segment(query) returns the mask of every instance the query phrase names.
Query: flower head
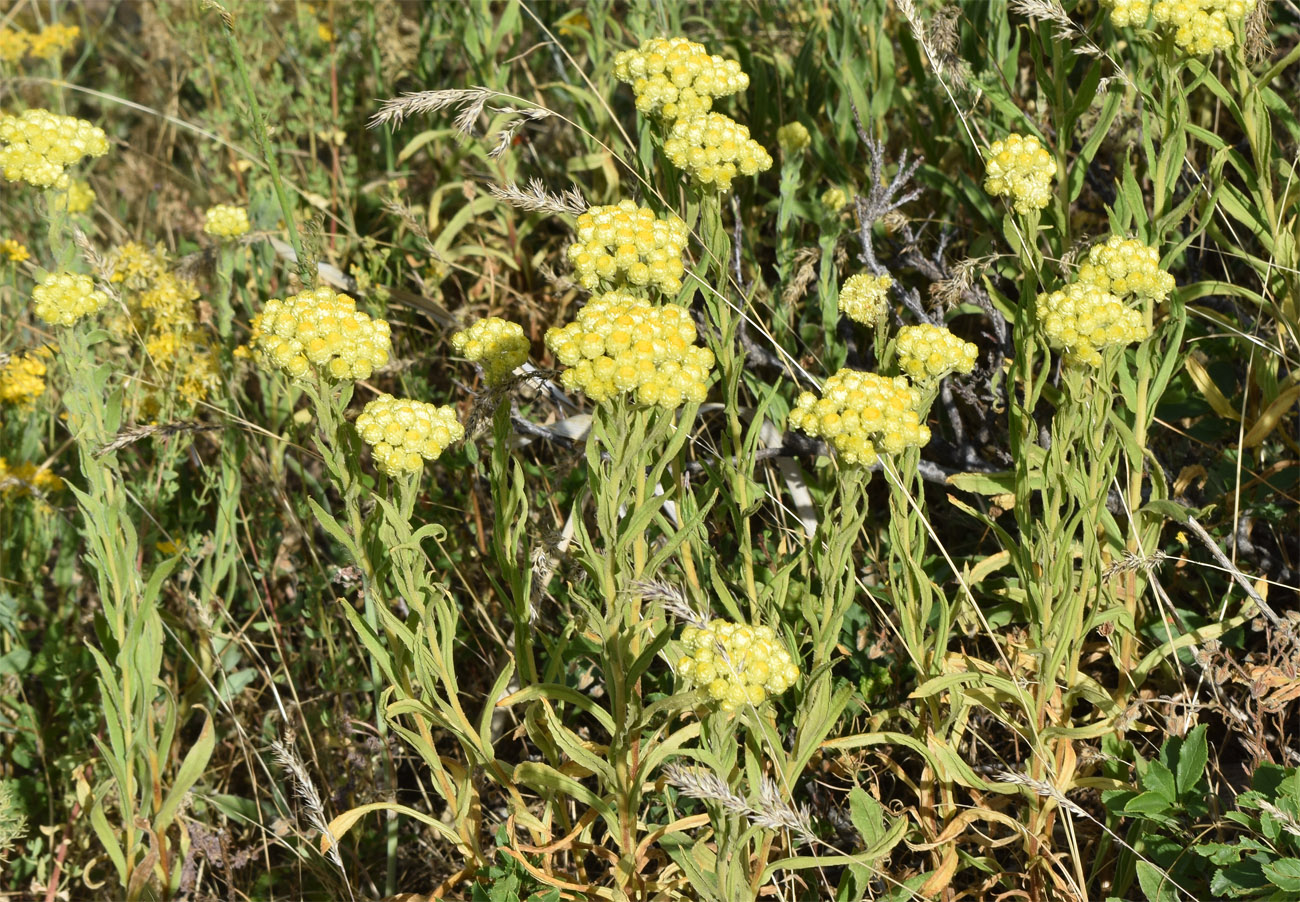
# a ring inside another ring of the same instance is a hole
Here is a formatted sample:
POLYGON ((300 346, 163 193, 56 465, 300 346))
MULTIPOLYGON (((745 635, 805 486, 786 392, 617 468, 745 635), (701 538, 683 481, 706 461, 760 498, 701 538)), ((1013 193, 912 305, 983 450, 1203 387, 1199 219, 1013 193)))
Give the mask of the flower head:
POLYGON ((39 468, 34 464, 26 462, 11 466, 4 457, 0 457, 0 497, 23 497, 34 493, 41 494, 50 494, 63 488, 64 482, 47 468, 39 468))
POLYGON ((639 49, 623 51, 614 58, 615 78, 632 85, 638 111, 668 121, 709 112, 714 98, 734 94, 747 88, 750 80, 736 61, 709 54, 705 47, 682 37, 644 40, 639 49))
POLYGON ((82 213, 90 209, 96 199, 96 195, 87 182, 79 180, 71 180, 63 191, 54 196, 54 208, 74 214, 82 213))
POLYGON ((1057 170, 1055 161, 1047 150, 1041 145, 1036 137, 1011 134, 1006 139, 993 142, 986 155, 986 171, 985 190, 992 195, 1011 198, 1015 211, 1022 214, 1047 206, 1051 199, 1051 182, 1057 170))
POLYGON ((44 28, 37 34, 29 35, 30 47, 30 54, 35 57, 48 60, 58 58, 74 46, 80 35, 80 28, 76 26, 66 26, 59 23, 54 23, 44 28))
POLYGON ((385 394, 369 402, 354 424, 358 433, 371 448, 376 465, 388 476, 396 478, 418 473, 426 460, 436 460, 448 446, 464 437, 464 430, 451 406, 440 406, 413 400, 401 399, 385 394))
POLYGON ((1241 23, 1256 5, 1256 0, 1156 0, 1151 11, 1157 24, 1173 29, 1175 43, 1191 55, 1209 55, 1218 50, 1229 50, 1235 42, 1230 23, 1241 23))
POLYGON ((250 229, 250 224, 247 212, 243 207, 223 204, 219 204, 208 209, 205 213, 204 233, 222 238, 234 238, 247 233, 250 229))
POLYGON ((0 402, 11 404, 21 409, 30 409, 38 397, 45 392, 46 365, 36 354, 18 354, 11 357, 0 369, 0 402))
POLYGON ((1092 284, 1080 281, 1067 285, 1064 289, 1038 295, 1035 314, 1050 344, 1065 351, 1069 359, 1090 366, 1099 366, 1102 362, 1101 349, 1145 340, 1151 334, 1139 311, 1127 307, 1121 299, 1092 284))
POLYGON ((915 382, 922 383, 934 381, 953 371, 968 373, 973 369, 978 351, 976 346, 957 337, 945 328, 927 324, 915 326, 907 326, 900 329, 896 340, 899 368, 915 382))
POLYGON ((106 304, 108 299, 105 293, 94 288, 94 283, 89 276, 74 273, 60 272, 47 274, 33 291, 34 307, 36 315, 49 324, 71 326, 83 317, 95 314, 106 304))
POLYGON ((7 258, 8 262, 13 263, 20 263, 30 258, 30 251, 21 243, 13 239, 4 239, 0 244, 0 254, 7 258))
POLYGON ((767 697, 785 692, 798 679, 799 671, 785 646, 777 640, 772 629, 766 625, 756 627, 719 620, 713 620, 701 627, 687 627, 680 638, 686 653, 677 663, 677 673, 689 685, 703 689, 729 714, 747 705, 760 705, 767 697))
POLYGON ((600 404, 623 392, 634 393, 638 403, 673 409, 686 402, 700 403, 706 398, 708 378, 714 363, 712 351, 694 344, 698 335, 688 310, 674 306, 654 307, 649 301, 620 292, 612 292, 593 298, 566 327, 549 329, 545 338, 547 348, 567 367, 560 380, 567 389, 581 391, 600 404))
POLYGON ((783 155, 788 157, 798 153, 807 148, 811 141, 811 136, 806 127, 801 122, 793 121, 777 129, 777 141, 783 155))
POLYGON ((1131 26, 1138 27, 1144 27, 1151 12, 1151 0, 1101 0, 1102 5, 1110 8, 1110 18, 1113 25, 1119 28, 1131 26))
POLYGON ((660 219, 651 210, 626 199, 615 205, 591 207, 577 218, 578 239, 568 250, 569 259, 577 272, 580 283, 590 291, 601 287, 622 288, 627 286, 654 287, 665 294, 676 294, 681 288, 681 277, 684 272, 681 255, 687 243, 688 229, 684 221, 673 215, 660 219))
POLYGON ((30 109, 18 116, 0 115, 0 170, 8 181, 25 181, 35 186, 66 188, 70 180, 65 168, 88 156, 100 156, 107 153, 109 145, 103 130, 83 120, 59 115, 40 109, 30 109))
POLYGON ((858 274, 848 278, 840 289, 838 304, 839 310, 851 319, 868 326, 874 326, 883 318, 887 310, 888 291, 892 284, 892 278, 887 275, 858 274))
POLYGON ((1159 267, 1159 252, 1136 239, 1126 239, 1112 235, 1107 241, 1091 248, 1087 260, 1079 268, 1077 281, 1086 283, 1124 299, 1132 297, 1158 302, 1164 300, 1175 286, 1174 277, 1159 267))
POLYGON ((515 369, 527 361, 531 347, 521 326, 497 317, 488 317, 475 322, 467 329, 454 333, 451 338, 452 347, 467 359, 482 365, 488 386, 498 385, 509 379, 515 369))
POLYGON ((356 380, 369 378, 374 369, 387 363, 391 353, 390 326, 385 320, 372 318, 357 309, 353 298, 324 286, 283 299, 271 299, 255 321, 252 340, 265 360, 282 369, 292 378, 301 378, 314 369, 326 378, 333 380, 356 380))
POLYGON ((842 189, 838 187, 831 187, 824 192, 820 198, 821 204, 833 212, 837 213, 841 211, 849 201, 846 192, 842 189))
POLYGON ((931 430, 920 421, 921 393, 903 377, 891 378, 843 368, 825 382, 820 400, 811 392, 802 392, 789 416, 788 424, 815 437, 822 437, 834 446, 846 464, 870 466, 875 463, 880 453, 896 454, 908 447, 925 445, 929 440, 931 430))
POLYGON ((737 173, 752 176, 769 169, 773 161, 767 151, 750 137, 748 128, 721 114, 711 112, 676 121, 668 132, 664 144, 665 155, 703 189, 724 193, 730 190, 731 183, 737 173))
POLYGON ((25 31, 6 28, 0 28, 0 62, 11 65, 19 62, 27 52, 30 42, 30 35, 25 31))

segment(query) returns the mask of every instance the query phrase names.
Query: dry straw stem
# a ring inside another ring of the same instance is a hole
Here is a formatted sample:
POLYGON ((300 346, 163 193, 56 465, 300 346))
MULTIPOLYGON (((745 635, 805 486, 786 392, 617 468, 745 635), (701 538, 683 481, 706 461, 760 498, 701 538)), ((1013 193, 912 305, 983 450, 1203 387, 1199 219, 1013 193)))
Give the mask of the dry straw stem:
POLYGON ((719 804, 728 812, 743 816, 756 826, 771 830, 788 830, 802 842, 812 844, 816 838, 812 831, 809 811, 804 807, 797 809, 783 799, 776 782, 766 775, 761 778, 759 807, 755 807, 728 787, 723 780, 711 772, 698 768, 690 768, 669 764, 663 770, 664 778, 686 796, 719 804))
POLYGON ((558 194, 548 193, 545 184, 539 179, 533 177, 523 189, 516 182, 509 182, 502 186, 487 184, 487 192, 497 199, 528 212, 542 212, 556 214, 580 215, 588 209, 589 205, 576 185, 558 194))
POLYGON ((1098 94, 1104 93, 1111 79, 1118 79, 1130 87, 1137 88, 1117 61, 1095 43, 1072 21, 1059 0, 1012 0, 1010 6, 1011 10, 1037 23, 1045 22, 1053 25, 1064 40, 1075 42, 1073 54, 1108 60, 1114 73, 1100 81, 1097 90, 1098 94))
POLYGON ((166 424, 159 424, 128 428, 117 433, 114 438, 99 448, 95 453, 95 457, 100 457, 146 438, 158 435, 168 437, 189 432, 215 431, 224 428, 221 425, 182 421, 166 424))

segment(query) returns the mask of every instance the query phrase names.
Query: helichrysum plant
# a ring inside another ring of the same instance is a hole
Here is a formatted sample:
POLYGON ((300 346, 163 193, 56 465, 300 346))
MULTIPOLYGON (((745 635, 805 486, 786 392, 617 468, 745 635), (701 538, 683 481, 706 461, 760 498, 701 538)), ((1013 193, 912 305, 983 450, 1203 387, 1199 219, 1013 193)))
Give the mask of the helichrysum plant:
POLYGON ((250 229, 250 223, 246 209, 239 206, 220 204, 205 210, 204 232, 217 238, 235 238, 246 234, 250 229))
POLYGON ((1126 300, 1132 298, 1147 301, 1163 302, 1176 285, 1172 275, 1160 268, 1159 252, 1136 239, 1126 239, 1119 236, 1111 236, 1106 241, 1091 248, 1085 261, 1080 265, 1076 277, 1077 281, 1087 284, 1126 300))
POLYGON ((889 377, 844 368, 829 378, 823 386, 820 399, 812 392, 802 392, 788 418, 788 426, 829 441, 846 464, 868 466, 875 463, 881 453, 896 454, 909 447, 923 446, 930 440, 930 429, 921 422, 920 409, 922 394, 903 377, 889 377))
POLYGON ((531 348, 521 325, 496 317, 488 317, 474 322, 469 328, 454 333, 451 338, 452 347, 465 358, 481 365, 488 386, 496 386, 508 381, 515 370, 527 361, 531 348))
POLYGON ((934 381, 952 372, 971 373, 979 350, 976 346, 957 337, 946 328, 929 324, 901 327, 896 338, 897 365, 912 381, 919 384, 934 381))
POLYGON ((1155 0, 1151 10, 1152 17, 1158 25, 1172 30, 1174 43, 1190 54, 1201 56, 1212 54, 1217 50, 1227 50, 1236 44, 1231 25, 1241 27, 1245 18, 1255 7, 1257 0, 1155 0))
POLYGON ((30 258, 30 252, 28 248, 20 242, 14 239, 5 239, 0 242, 0 253, 8 263, 20 263, 30 258))
POLYGON ((369 378, 374 369, 387 363, 391 354, 391 331, 387 321, 370 317, 357 309, 354 299, 324 286, 311 291, 269 301, 254 322, 253 343, 265 359, 294 378, 302 378, 314 370, 323 377, 333 380, 355 380, 369 378))
POLYGON ((772 629, 765 625, 756 627, 719 620, 713 620, 700 627, 690 626, 683 630, 680 641, 686 653, 677 661, 677 673, 688 685, 702 688, 723 712, 732 713, 747 705, 759 705, 769 697, 785 692, 798 679, 799 671, 786 648, 778 641, 772 629))
POLYGON ((748 88, 749 80, 737 61, 710 54, 704 46, 681 37, 648 39, 638 49, 624 51, 615 56, 614 77, 633 86, 638 112, 669 121, 709 112, 714 98, 735 94, 748 88))
POLYGON ((783 155, 792 156, 805 150, 811 142, 811 136, 807 128, 801 123, 796 121, 788 123, 777 130, 777 141, 783 155))
POLYGON ((89 122, 39 109, 31 109, 18 116, 0 114, 0 171, 8 181, 23 181, 38 187, 66 188, 70 181, 66 168, 88 156, 97 157, 106 154, 109 146, 105 132, 89 122))
POLYGON ((96 313, 109 301, 107 295, 94 287, 94 283, 90 276, 74 273, 61 272, 47 274, 33 291, 34 311, 39 318, 52 325, 71 326, 81 319, 96 313))
POLYGON ((889 289, 893 283, 891 276, 863 273, 849 277, 840 288, 838 300, 838 309, 849 318, 866 326, 874 326, 882 321, 887 310, 889 289))
POLYGON ((1057 170, 1055 160, 1034 136, 1012 135, 992 143, 986 154, 986 174, 984 186, 988 193, 1009 198, 1016 211, 1022 214, 1046 207, 1051 201, 1051 184, 1057 170))
POLYGON ((710 112, 690 118, 677 120, 668 131, 664 143, 664 154, 702 190, 725 193, 731 190, 731 183, 737 174, 752 176, 771 168, 773 161, 769 153, 757 142, 752 139, 748 128, 723 114, 710 112))
POLYGON ((84 213, 91 209, 97 196, 87 182, 73 178, 63 190, 53 196, 53 205, 55 209, 72 214, 84 213))
POLYGON ((650 287, 666 294, 676 294, 680 289, 684 268, 681 258, 688 236, 687 225, 677 216, 657 217, 651 209, 637 206, 632 200, 624 200, 615 205, 592 207, 577 218, 577 241, 569 247, 568 256, 582 285, 593 292, 599 288, 650 287))
POLYGON ((592 299, 578 314, 574 322, 547 331, 546 346, 566 368, 560 379, 566 388, 581 391, 594 401, 604 402, 621 393, 633 393, 638 403, 672 409, 686 402, 701 403, 707 394, 707 382, 715 360, 710 350, 696 345, 696 328, 688 310, 673 306, 657 307, 646 300, 621 292, 610 292, 592 299))
POLYGON ((20 354, 13 356, 0 367, 0 403, 10 404, 22 409, 29 409, 45 390, 46 364, 37 354, 20 354))
POLYGON ((356 431, 372 449, 374 460, 381 471, 393 478, 409 476, 421 472, 425 461, 435 461, 448 446, 464 437, 464 431, 453 408, 400 398, 385 394, 367 403, 356 421, 356 431))

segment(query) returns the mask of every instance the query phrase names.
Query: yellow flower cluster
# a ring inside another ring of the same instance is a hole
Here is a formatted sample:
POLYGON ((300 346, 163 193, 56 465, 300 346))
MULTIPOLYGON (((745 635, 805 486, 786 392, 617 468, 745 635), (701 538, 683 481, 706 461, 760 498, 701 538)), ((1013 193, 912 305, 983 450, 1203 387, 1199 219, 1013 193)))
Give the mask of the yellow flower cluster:
POLYGON ((61 490, 64 484, 62 480, 47 468, 38 469, 34 464, 27 462, 11 466, 4 457, 0 457, 0 497, 22 497, 33 493, 48 494, 61 490))
POLYGON ((57 23, 46 27, 36 34, 31 34, 25 31, 0 28, 0 62, 15 64, 28 54, 37 58, 49 60, 60 56, 74 45, 81 33, 78 26, 66 26, 57 23))
POLYGON ((33 291, 34 308, 36 315, 49 324, 71 326, 83 317, 97 313, 107 302, 108 298, 103 292, 95 289, 93 281, 89 276, 72 273, 60 272, 47 274, 33 291))
POLYGON ((205 213, 204 233, 223 238, 236 238, 250 231, 250 224, 247 212, 244 208, 232 205, 220 204, 208 209, 205 213))
POLYGON ((157 245, 152 251, 134 240, 114 248, 106 257, 105 273, 109 282, 116 284, 122 284, 129 289, 142 290, 161 276, 166 269, 166 257, 162 244, 157 245))
POLYGON ((750 80, 736 61, 709 54, 705 47, 682 37, 648 39, 638 49, 623 51, 614 58, 614 77, 632 86, 639 112, 669 121, 701 114, 710 111, 714 98, 734 94, 747 88, 750 80))
POLYGON ((773 160, 766 150, 750 137, 748 128, 721 114, 712 112, 676 121, 669 131, 664 143, 664 153, 674 164, 702 187, 724 193, 730 190, 731 182, 737 173, 751 177, 770 168, 773 160))
POLYGON ((1101 0, 1103 6, 1110 7, 1110 17, 1112 24, 1116 27, 1141 27, 1145 25, 1150 14, 1151 8, 1151 0, 1101 0))
POLYGON ((8 181, 25 181, 36 186, 66 188, 70 180, 64 168, 87 156, 102 156, 109 150, 108 140, 103 130, 83 120, 56 114, 40 109, 31 109, 18 116, 0 115, 0 170, 8 181))
POLYGON ((784 693, 797 680, 799 672, 788 651, 767 625, 755 627, 715 619, 703 627, 686 627, 680 639, 687 653, 678 660, 677 672, 688 685, 704 689, 723 711, 731 713, 747 705, 759 706, 767 697, 784 693))
POLYGON ((8 262, 15 263, 20 263, 30 258, 30 252, 23 244, 14 239, 4 239, 0 244, 0 254, 2 254, 7 258, 8 262))
POLYGON ((707 381, 715 361, 711 350, 694 344, 698 333, 687 309, 674 306, 656 307, 646 300, 617 291, 594 297, 567 326, 548 330, 544 342, 553 355, 568 367, 561 376, 562 385, 571 390, 580 390, 599 404, 622 392, 634 392, 638 403, 673 409, 685 402, 701 403, 707 395, 707 381))
POLYGON ((373 319, 356 308, 355 301, 347 295, 337 294, 327 286, 282 299, 271 299, 254 321, 252 341, 266 360, 282 369, 292 378, 302 378, 313 368, 328 378, 335 380, 356 380, 369 378, 374 368, 386 365, 391 352, 390 326, 384 319, 373 319))
POLYGON ((846 280, 840 290, 838 304, 838 309, 851 319, 868 326, 875 326, 883 318, 887 310, 888 291, 892 284, 892 278, 887 275, 857 274, 846 280))
POLYGON ((50 60, 58 57, 74 46, 80 35, 80 28, 76 26, 66 26, 58 23, 54 23, 44 28, 38 34, 29 35, 30 55, 42 59, 50 60))
POLYGON ((1036 316, 1051 344, 1064 350, 1068 359, 1087 365, 1098 366, 1102 363, 1101 350, 1110 346, 1127 344, 1143 340, 1150 334, 1140 312, 1130 308, 1114 295, 1088 282, 1073 282, 1061 290, 1038 295, 1036 307, 1036 316))
POLYGON ((985 190, 992 195, 1011 197, 1015 211, 1022 214, 1048 206, 1051 199, 1051 182, 1057 171, 1055 160, 1035 137, 1012 134, 1005 139, 994 141, 986 156, 986 171, 985 190))
POLYGON ((830 441, 846 464, 870 466, 876 462, 880 453, 896 454, 908 447, 925 445, 930 440, 930 429, 920 422, 921 393, 903 377, 890 378, 871 373, 842 369, 825 382, 820 400, 810 392, 802 392, 788 418, 789 426, 830 441))
POLYGON ((1157 23, 1174 29, 1174 42, 1189 53, 1195 55, 1208 55, 1217 50, 1231 48, 1235 41, 1230 25, 1233 22, 1241 23, 1256 5, 1256 0, 1156 0, 1152 9, 1152 15, 1157 23))
POLYGON ((821 195, 820 200, 823 206, 836 213, 841 212, 848 202, 848 198, 846 192, 842 189, 838 187, 833 187, 828 189, 821 195))
POLYGON ((424 460, 436 460, 450 444, 463 438, 464 430, 451 406, 440 407, 424 402, 396 398, 385 393, 367 404, 355 422, 358 435, 371 446, 375 463, 383 473, 395 478, 417 473, 422 469, 424 460))
POLYGON ((806 127, 798 121, 794 121, 778 128, 777 133, 777 142, 783 154, 789 156, 796 154, 807 148, 811 141, 811 137, 806 127))
POLYGON ((936 380, 953 371, 968 373, 973 369, 978 351, 976 345, 965 341, 952 334, 947 328, 926 324, 904 327, 899 330, 896 341, 899 368, 914 381, 920 383, 936 380))
POLYGON ((78 180, 72 180, 63 191, 54 196, 54 208, 74 214, 82 213, 90 209, 96 198, 96 194, 85 181, 78 180))
POLYGON ((680 257, 687 243, 688 229, 684 221, 673 215, 661 220, 649 208, 639 207, 632 201, 626 199, 615 205, 592 207, 577 218, 578 239, 569 247, 568 255, 582 285, 593 292, 604 283, 607 287, 652 286, 667 294, 676 294, 681 288, 681 277, 685 271, 680 257))
POLYGON ((1159 267, 1159 252, 1136 239, 1125 239, 1112 235, 1106 242, 1091 248, 1088 258, 1079 268, 1077 280, 1124 299, 1130 296, 1149 301, 1163 301, 1176 285, 1173 276, 1159 267))
POLYGON ((0 402, 11 404, 21 409, 28 409, 45 390, 45 377, 47 370, 44 363, 38 356, 30 354, 19 354, 11 357, 0 369, 0 402))
POLYGON ((509 379, 515 369, 527 361, 531 347, 521 326, 497 317, 488 317, 474 322, 468 329, 456 332, 451 338, 452 347, 467 359, 482 366, 488 386, 501 384, 509 379))

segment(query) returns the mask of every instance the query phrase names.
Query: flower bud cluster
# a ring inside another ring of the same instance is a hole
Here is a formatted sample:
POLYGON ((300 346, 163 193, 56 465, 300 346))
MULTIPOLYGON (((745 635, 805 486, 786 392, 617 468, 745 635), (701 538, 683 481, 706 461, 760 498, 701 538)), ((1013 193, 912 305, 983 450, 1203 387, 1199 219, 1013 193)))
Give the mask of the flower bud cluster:
POLYGON ((730 190, 731 182, 737 173, 753 176, 772 167, 772 158, 764 148, 750 137, 748 128, 721 114, 712 112, 685 119, 678 119, 670 129, 664 143, 664 152, 673 163, 703 188, 723 193, 730 190))
POLYGON ((687 653, 677 662, 677 672, 689 686, 703 688, 724 712, 731 713, 747 705, 760 705, 767 697, 785 692, 797 680, 799 672, 788 651, 767 625, 754 627, 714 619, 704 627, 687 627, 682 634, 681 641, 687 653))
POLYGON ((80 28, 76 26, 66 26, 60 23, 54 23, 45 27, 38 33, 29 36, 30 47, 28 53, 34 57, 47 60, 59 57, 74 46, 80 35, 80 28))
POLYGON ((47 370, 44 363, 38 356, 31 354, 15 354, 0 369, 0 403, 7 403, 22 409, 30 408, 38 397, 45 392, 45 377, 47 370))
POLYGON ((1049 152, 1042 146, 1036 137, 1011 134, 1006 139, 995 141, 987 152, 985 190, 992 195, 1011 197, 1014 209, 1022 215, 1047 206, 1051 199, 1051 182, 1057 171, 1056 163, 1049 152))
POLYGON ((292 378, 302 378, 313 368, 331 380, 355 380, 369 378, 374 368, 387 364, 391 351, 390 326, 384 319, 373 319, 357 309, 353 298, 323 286, 315 290, 281 299, 271 299, 254 322, 252 341, 265 360, 282 369, 292 378))
POLYGON ((250 231, 250 224, 247 212, 243 207, 233 205, 219 204, 205 211, 204 233, 222 238, 236 238, 250 231))
POLYGON ((355 427, 362 439, 371 446, 375 463, 382 472, 393 478, 419 473, 425 460, 435 461, 448 446, 464 437, 464 429, 458 420, 454 409, 449 406, 440 407, 424 402, 396 398, 386 393, 368 403, 356 420, 355 427))
POLYGON ((824 192, 820 197, 820 201, 822 205, 834 213, 838 213, 845 207, 848 202, 848 198, 846 192, 842 189, 838 187, 831 187, 824 192))
POLYGON ((1107 347, 1132 343, 1146 339, 1150 334, 1140 311, 1129 308, 1121 299, 1089 282, 1075 282, 1058 291, 1038 295, 1035 315, 1051 344, 1065 351, 1068 358, 1089 366, 1098 366, 1102 363, 1101 350, 1107 347))
POLYGON ((614 58, 614 77, 632 86, 638 111, 668 121, 709 112, 714 98, 734 94, 747 88, 750 80, 737 61, 709 54, 704 46, 681 37, 647 39, 637 50, 623 51, 614 58))
POLYGON ((63 191, 53 197, 54 208, 74 214, 83 213, 90 209, 96 198, 96 194, 86 181, 79 180, 71 180, 63 191))
POLYGON ((547 348, 567 367, 560 380, 569 390, 580 390, 599 404, 622 392, 634 392, 638 403, 673 409, 686 402, 701 403, 707 395, 707 383, 714 361, 712 351, 694 344, 698 333, 687 309, 674 306, 656 307, 646 300, 620 292, 612 292, 593 298, 578 314, 576 320, 563 327, 549 329, 545 338, 547 348))
POLYGON ((488 317, 474 322, 468 329, 456 332, 451 338, 452 347, 465 358, 482 366, 488 386, 498 385, 509 379, 515 369, 527 361, 531 347, 521 326, 497 317, 488 317))
POLYGON ((64 169, 86 156, 101 156, 108 152, 108 140, 103 130, 83 120, 55 114, 43 109, 30 109, 18 116, 0 115, 0 170, 8 181, 25 181, 37 187, 67 188, 70 180, 64 169))
POLYGON ((919 410, 923 401, 921 393, 903 377, 885 377, 878 374, 842 369, 825 382, 820 400, 811 392, 802 392, 788 418, 789 426, 830 441, 846 464, 870 466, 876 462, 880 453, 896 454, 908 447, 925 445, 930 440, 930 429, 921 422, 919 410))
POLYGON ((1235 41, 1230 25, 1234 22, 1241 23, 1256 5, 1256 0, 1156 0, 1151 11, 1156 23, 1174 29, 1174 42, 1191 55, 1209 55, 1218 50, 1231 49, 1235 41))
POLYGON ((0 255, 3 255, 11 263, 20 263, 30 258, 30 252, 27 247, 20 242, 14 239, 5 239, 0 241, 0 255))
POLYGON ((878 276, 864 273, 849 277, 839 291, 838 309, 852 320, 868 326, 873 326, 882 320, 887 310, 888 291, 892 284, 892 278, 887 275, 878 276))
POLYGON ((72 273, 61 272, 48 274, 33 291, 34 309, 37 316, 51 325, 71 326, 83 317, 97 313, 107 302, 107 294, 96 289, 90 276, 72 273))
POLYGON ((1126 300, 1132 297, 1157 302, 1165 300, 1176 285, 1173 276, 1159 267, 1159 251, 1135 239, 1125 239, 1112 235, 1106 242, 1092 247, 1087 259, 1079 268, 1077 280, 1126 300))
POLYGON ((62 479, 46 468, 38 469, 34 463, 26 462, 11 466, 4 457, 0 457, 0 497, 21 497, 31 494, 33 490, 41 494, 49 494, 62 489, 64 484, 62 479))
POLYGON ((953 371, 968 373, 973 369, 978 351, 977 346, 958 338, 946 328, 927 324, 903 327, 899 330, 896 341, 899 368, 915 382, 922 383, 934 381, 953 371))
POLYGON ((1138 27, 1144 27, 1151 12, 1151 0, 1101 0, 1102 5, 1110 8, 1110 18, 1113 25, 1119 28, 1131 26, 1138 27))
POLYGON ((577 272, 579 281, 588 290, 597 290, 603 283, 606 287, 651 286, 667 294, 676 294, 680 289, 684 267, 680 258, 690 233, 684 221, 672 215, 660 220, 651 210, 626 199, 615 205, 592 207, 577 218, 578 239, 568 250, 569 260, 577 272))
POLYGON ((809 146, 811 137, 807 129, 801 122, 793 121, 777 129, 777 141, 782 153, 787 157, 799 153, 809 146))

